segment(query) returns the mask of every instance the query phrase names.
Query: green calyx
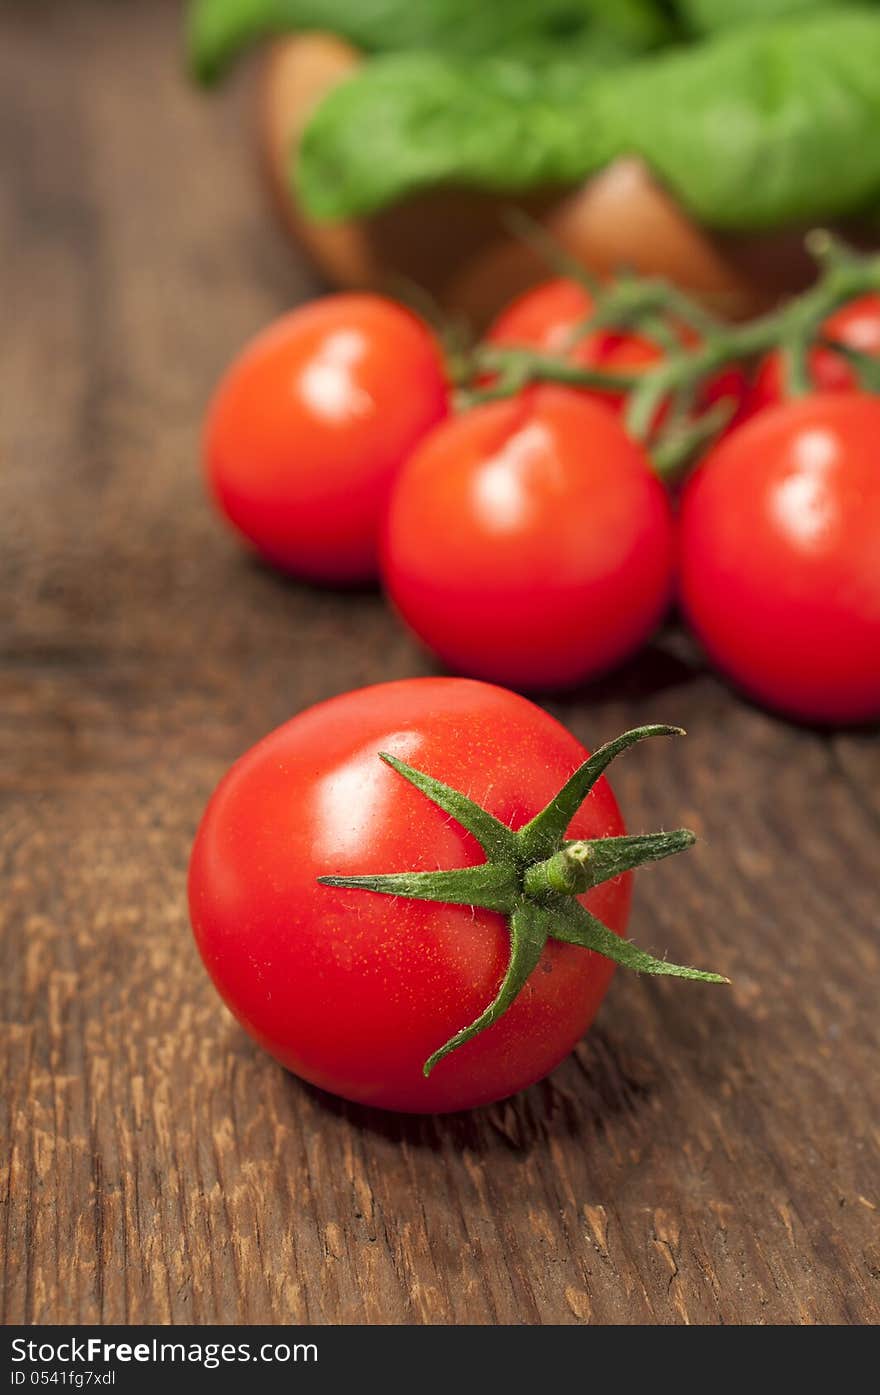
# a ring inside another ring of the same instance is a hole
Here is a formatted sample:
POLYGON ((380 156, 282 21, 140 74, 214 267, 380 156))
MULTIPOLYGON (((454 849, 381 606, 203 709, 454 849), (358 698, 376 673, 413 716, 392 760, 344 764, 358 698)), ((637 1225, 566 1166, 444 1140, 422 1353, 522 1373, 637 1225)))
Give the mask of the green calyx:
POLYGON ((684 734, 679 727, 652 725, 630 730, 598 750, 579 767, 549 804, 525 826, 515 832, 466 796, 383 752, 380 758, 476 838, 486 855, 485 863, 451 870, 360 876, 323 876, 317 879, 323 885, 448 904, 466 905, 498 912, 507 918, 511 944, 509 964, 496 996, 479 1017, 456 1034, 429 1057, 423 1068, 427 1077, 439 1061, 496 1022, 513 1003, 537 965, 548 939, 579 945, 638 972, 718 983, 730 982, 722 976, 657 959, 611 931, 576 899, 579 895, 646 862, 659 860, 692 846, 696 836, 688 830, 574 841, 565 839, 571 821, 612 759, 631 746, 651 736, 684 734))

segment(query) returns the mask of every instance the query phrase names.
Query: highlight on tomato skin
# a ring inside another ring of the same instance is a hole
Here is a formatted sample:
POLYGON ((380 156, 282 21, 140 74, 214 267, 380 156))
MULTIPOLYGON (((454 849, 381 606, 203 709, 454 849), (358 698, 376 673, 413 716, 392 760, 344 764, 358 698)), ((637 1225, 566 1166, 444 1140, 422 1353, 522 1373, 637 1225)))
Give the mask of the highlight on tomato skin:
POLYGON ((204 428, 204 467, 210 491, 229 523, 272 565, 318 583, 345 585, 376 580, 378 539, 393 477, 420 438, 447 413, 449 392, 442 350, 429 329, 406 308, 374 294, 340 294, 316 300, 282 317, 247 345, 228 369, 213 395, 204 428))
POLYGON ((679 544, 680 601, 684 615, 714 664, 753 699, 795 720, 831 725, 866 722, 880 718, 880 507, 880 397, 854 392, 813 394, 763 411, 712 450, 687 482, 682 499, 679 544))
POLYGON ((643 450, 628 438, 614 413, 584 394, 562 387, 544 385, 504 401, 481 405, 442 424, 426 437, 399 474, 393 488, 382 547, 382 577, 392 603, 419 639, 454 671, 537 692, 573 687, 604 672, 633 654, 663 619, 673 591, 674 537, 671 505, 643 450))

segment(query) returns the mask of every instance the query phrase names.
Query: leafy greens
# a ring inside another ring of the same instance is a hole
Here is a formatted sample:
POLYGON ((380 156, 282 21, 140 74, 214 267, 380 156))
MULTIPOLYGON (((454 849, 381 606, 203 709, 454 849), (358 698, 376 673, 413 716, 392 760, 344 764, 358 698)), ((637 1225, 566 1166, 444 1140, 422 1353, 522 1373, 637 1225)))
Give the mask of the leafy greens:
POLYGON ((287 32, 324 31, 337 34, 369 53, 421 50, 473 57, 502 53, 540 59, 594 37, 603 47, 632 51, 643 50, 670 38, 671 26, 657 0, 192 0, 188 10, 188 50, 191 69, 199 79, 208 83, 218 77, 241 50, 266 37, 287 32))
POLYGON ((578 182, 620 155, 639 155, 697 218, 717 227, 753 228, 840 215, 880 202, 880 14, 853 10, 798 17, 726 32, 700 44, 598 71, 574 57, 538 67, 511 59, 460 60, 446 55, 409 54, 380 57, 327 96, 305 132, 295 177, 307 207, 318 216, 337 217, 367 213, 425 187, 450 183, 510 193, 578 182))
POLYGON ((271 34, 315 30, 337 33, 373 57, 322 101, 307 127, 291 177, 311 214, 332 219, 369 213, 421 189, 448 184, 514 194, 578 183, 621 155, 639 156, 697 218, 720 228, 759 228, 880 208, 880 0, 477 0, 189 0, 188 21, 189 64, 201 81, 214 81, 244 48, 271 34))

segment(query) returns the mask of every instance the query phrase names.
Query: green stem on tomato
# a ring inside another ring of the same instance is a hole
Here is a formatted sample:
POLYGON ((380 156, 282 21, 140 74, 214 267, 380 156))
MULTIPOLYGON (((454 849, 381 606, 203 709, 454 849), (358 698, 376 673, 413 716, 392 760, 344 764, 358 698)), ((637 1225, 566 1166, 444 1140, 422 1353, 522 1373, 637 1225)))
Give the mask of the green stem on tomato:
MULTIPOLYGON (((638 373, 620 373, 579 365, 567 358, 521 347, 480 346, 473 352, 472 381, 494 374, 491 384, 462 392, 458 405, 468 406, 510 396, 532 383, 557 383, 626 397, 625 424, 630 434, 649 448, 664 477, 677 473, 724 422, 715 408, 694 420, 690 409, 707 383, 730 363, 747 363, 776 348, 785 356, 787 389, 793 397, 810 391, 809 352, 821 340, 823 323, 841 306, 869 292, 880 292, 880 255, 861 255, 821 229, 808 234, 807 246, 820 268, 819 278, 810 289, 750 322, 729 325, 712 316, 682 291, 660 279, 625 275, 599 296, 594 312, 573 335, 573 342, 601 328, 634 329, 656 339, 658 316, 688 326, 699 334, 699 342, 668 347, 662 360, 638 373), (669 421, 658 421, 662 405, 670 403, 669 421)), ((876 360, 832 342, 828 345, 848 360, 860 385, 876 392, 880 376, 876 360)))
POLYGON ((600 748, 579 767, 544 809, 523 827, 515 832, 461 793, 384 753, 380 758, 476 838, 486 855, 486 862, 456 869, 357 876, 321 876, 320 884, 336 888, 487 909, 505 915, 510 933, 510 960, 495 997, 476 1020, 466 1025, 429 1057, 423 1068, 426 1076, 441 1059, 495 1023, 516 999, 539 960, 549 938, 586 948, 637 971, 717 983, 729 982, 720 975, 659 960, 610 931, 575 898, 592 888, 644 864, 676 854, 693 844, 696 836, 688 830, 571 841, 565 838, 570 822, 610 762, 631 745, 652 736, 682 734, 679 728, 654 725, 635 729, 600 748))
POLYGON ((854 371, 861 388, 869 393, 880 394, 880 358, 830 338, 823 336, 818 340, 818 345, 844 359, 854 371))

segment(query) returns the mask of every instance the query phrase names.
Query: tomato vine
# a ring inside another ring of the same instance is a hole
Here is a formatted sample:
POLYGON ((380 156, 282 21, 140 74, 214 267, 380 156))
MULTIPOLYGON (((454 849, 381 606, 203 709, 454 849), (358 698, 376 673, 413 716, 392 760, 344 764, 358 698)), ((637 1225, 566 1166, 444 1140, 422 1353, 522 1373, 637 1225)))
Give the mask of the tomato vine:
POLYGON ((752 321, 736 324, 724 322, 683 292, 663 280, 624 273, 605 288, 581 274, 594 302, 594 312, 574 329, 563 353, 548 354, 529 348, 482 344, 458 365, 458 405, 463 408, 513 395, 531 384, 548 382, 626 395, 625 424, 630 435, 648 447, 659 475, 675 477, 728 423, 736 404, 726 398, 697 413, 701 389, 721 370, 732 363, 751 363, 767 352, 780 349, 786 361, 789 395, 801 396, 810 391, 809 353, 818 344, 846 358, 859 387, 880 394, 880 360, 823 335, 823 325, 834 311, 863 294, 880 291, 880 255, 861 254, 825 230, 813 230, 805 241, 820 271, 813 287, 752 321), (583 366, 565 356, 581 338, 604 328, 632 330, 656 342, 665 351, 662 359, 636 374, 583 366), (687 340, 668 333, 673 322, 694 332, 687 340))

